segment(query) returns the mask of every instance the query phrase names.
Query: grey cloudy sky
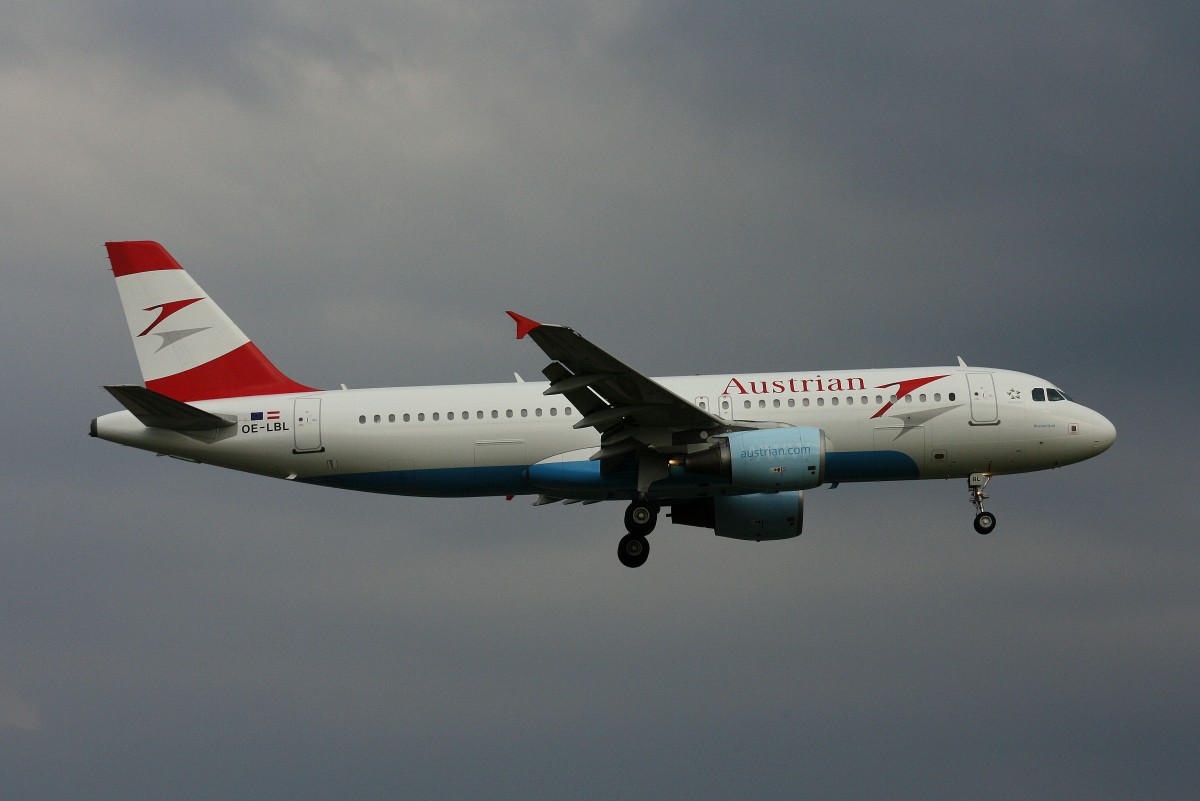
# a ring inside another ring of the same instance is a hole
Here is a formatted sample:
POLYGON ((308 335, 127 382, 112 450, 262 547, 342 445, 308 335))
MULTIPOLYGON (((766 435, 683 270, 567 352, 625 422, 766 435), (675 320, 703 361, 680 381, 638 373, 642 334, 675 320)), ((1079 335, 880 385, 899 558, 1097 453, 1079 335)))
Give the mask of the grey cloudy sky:
POLYGON ((1190 3, 838 3, 451 2, 229 3, 52 0, 0 4, 1 370, 7 395, 0 537, 0 797, 17 799, 716 798, 1193 798, 1200 787, 1200 569, 1192 475, 1197 346, 1200 101, 1199 11, 1190 3), (812 491, 803 538, 755 546, 664 525, 642 570, 617 565, 620 506, 530 508, 525 501, 396 499, 308 488, 158 458, 86 438, 87 420, 115 407, 100 385, 139 379, 102 243, 131 237, 161 240, 286 373, 319 387, 483 382, 537 375, 545 358, 513 335, 505 308, 574 327, 649 374, 971 363, 1026 370, 1055 381, 1116 422, 1118 443, 1100 459, 1060 471, 993 481, 994 536, 973 535, 965 487, 956 481, 812 491))

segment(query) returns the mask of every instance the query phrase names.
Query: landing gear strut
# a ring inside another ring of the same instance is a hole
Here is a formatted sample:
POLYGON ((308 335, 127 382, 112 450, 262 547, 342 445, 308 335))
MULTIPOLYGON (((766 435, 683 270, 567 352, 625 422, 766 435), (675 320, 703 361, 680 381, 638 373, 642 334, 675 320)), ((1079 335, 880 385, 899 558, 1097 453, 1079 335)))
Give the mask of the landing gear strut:
POLYGON ((627 567, 635 568, 644 564, 648 558, 649 546, 646 536, 655 528, 659 509, 656 505, 644 500, 634 500, 625 511, 625 523, 628 533, 620 540, 618 548, 618 557, 621 563, 627 567))
POLYGON ((991 532, 996 527, 996 518, 994 514, 984 511, 984 500, 990 498, 984 491, 992 476, 981 473, 974 473, 969 476, 968 482, 972 505, 976 508, 977 513, 974 519, 974 527, 977 533, 985 535, 991 532))

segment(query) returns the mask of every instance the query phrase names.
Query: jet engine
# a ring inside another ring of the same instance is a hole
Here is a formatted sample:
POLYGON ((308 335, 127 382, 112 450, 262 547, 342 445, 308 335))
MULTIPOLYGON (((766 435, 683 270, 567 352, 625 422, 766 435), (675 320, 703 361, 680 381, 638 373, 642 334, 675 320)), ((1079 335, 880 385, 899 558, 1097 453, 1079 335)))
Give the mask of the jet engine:
POLYGON ((754 541, 787 539, 801 535, 803 526, 804 496, 803 490, 774 493, 759 493, 737 496, 720 496, 679 503, 672 507, 671 518, 673 523, 711 528, 717 536, 754 541))
POLYGON ((817 488, 823 481, 827 440, 822 430, 810 427, 763 429, 735 432, 718 438, 717 444, 706 450, 687 455, 682 461, 686 472, 723 478, 736 487, 763 492, 817 488))

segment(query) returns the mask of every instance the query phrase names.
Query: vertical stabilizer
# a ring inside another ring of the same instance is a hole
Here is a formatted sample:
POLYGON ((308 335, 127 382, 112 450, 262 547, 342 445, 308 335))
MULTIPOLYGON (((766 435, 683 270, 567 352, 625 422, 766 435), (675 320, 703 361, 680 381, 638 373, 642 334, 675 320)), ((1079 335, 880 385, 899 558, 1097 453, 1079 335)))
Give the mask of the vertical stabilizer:
POLYGON ((181 401, 188 401, 241 396, 306 392, 312 388, 296 383, 277 369, 159 243, 149 241, 107 242, 106 246, 146 388, 181 401))

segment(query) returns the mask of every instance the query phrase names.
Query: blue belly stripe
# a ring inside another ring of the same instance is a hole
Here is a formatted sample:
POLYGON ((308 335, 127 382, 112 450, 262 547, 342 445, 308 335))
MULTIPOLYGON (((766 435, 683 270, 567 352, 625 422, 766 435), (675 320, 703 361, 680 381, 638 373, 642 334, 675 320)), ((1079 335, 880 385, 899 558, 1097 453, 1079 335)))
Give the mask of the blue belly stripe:
POLYGON ((826 454, 825 471, 825 480, 830 483, 843 482, 918 479, 920 475, 918 465, 909 455, 896 451, 865 451, 861 452, 835 452, 826 454))
MULTIPOLYGON (((574 461, 526 466, 475 467, 348 473, 297 479, 309 484, 376 493, 436 497, 500 496, 542 493, 567 497, 631 497, 636 488, 636 472, 622 469, 602 476, 599 461, 574 461)), ((830 453, 826 455, 825 478, 826 483, 916 479, 920 477, 918 466, 910 456, 896 451, 830 453)), ((680 468, 672 468, 670 476, 654 484, 650 494, 664 500, 675 497, 690 498, 706 493, 704 488, 724 483, 713 478, 684 474, 680 468)))

